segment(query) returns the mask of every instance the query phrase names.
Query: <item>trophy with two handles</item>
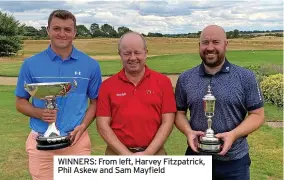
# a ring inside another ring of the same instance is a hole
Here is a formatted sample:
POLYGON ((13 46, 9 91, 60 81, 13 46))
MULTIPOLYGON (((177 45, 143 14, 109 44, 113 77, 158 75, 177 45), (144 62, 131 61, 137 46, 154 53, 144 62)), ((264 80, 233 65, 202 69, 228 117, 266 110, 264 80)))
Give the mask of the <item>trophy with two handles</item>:
POLYGON ((207 90, 207 94, 204 96, 203 101, 204 112, 207 119, 208 128, 205 132, 205 136, 201 136, 199 139, 198 148, 199 152, 207 154, 215 154, 220 152, 221 150, 221 140, 215 137, 214 132, 212 128, 212 119, 214 115, 216 98, 214 96, 212 93, 211 88, 211 84, 209 84, 207 90))

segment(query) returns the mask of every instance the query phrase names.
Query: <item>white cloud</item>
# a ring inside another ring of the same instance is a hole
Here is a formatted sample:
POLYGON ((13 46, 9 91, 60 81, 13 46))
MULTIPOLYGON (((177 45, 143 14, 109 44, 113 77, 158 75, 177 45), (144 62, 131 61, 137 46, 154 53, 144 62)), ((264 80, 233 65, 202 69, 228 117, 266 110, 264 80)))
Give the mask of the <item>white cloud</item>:
POLYGON ((236 29, 243 30, 268 30, 283 29, 283 3, 281 0, 267 1, 269 0, 257 1, 253 0, 247 1, 215 1, 210 0, 196 1, 179 0, 157 1, 140 1, 136 0, 122 1, 110 1, 67 0, 63 1, 39 1, 35 2, 21 1, 0 1, 1 10, 13 14, 17 20, 26 24, 39 28, 42 26, 46 26, 48 17, 52 10, 59 8, 65 9, 71 11, 77 17, 77 24, 84 24, 88 29, 92 23, 97 23, 100 25, 107 23, 115 27, 124 26, 141 33, 155 32, 166 33, 181 33, 196 32, 202 30, 206 25, 213 24, 217 24, 223 27, 227 31, 236 29))

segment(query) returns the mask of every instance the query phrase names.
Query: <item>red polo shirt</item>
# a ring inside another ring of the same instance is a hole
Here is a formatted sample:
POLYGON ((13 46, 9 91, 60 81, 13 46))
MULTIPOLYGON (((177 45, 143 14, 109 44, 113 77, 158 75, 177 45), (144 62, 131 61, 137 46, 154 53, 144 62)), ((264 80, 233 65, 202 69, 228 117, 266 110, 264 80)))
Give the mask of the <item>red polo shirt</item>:
POLYGON ((149 69, 146 67, 144 76, 140 82, 136 86, 128 80, 123 69, 117 74, 104 81, 100 88, 97 104, 97 111, 96 116, 112 117, 111 127, 121 142, 128 147, 146 147, 150 144, 161 124, 162 114, 176 112, 176 104, 172 85, 169 78, 164 75, 149 69))

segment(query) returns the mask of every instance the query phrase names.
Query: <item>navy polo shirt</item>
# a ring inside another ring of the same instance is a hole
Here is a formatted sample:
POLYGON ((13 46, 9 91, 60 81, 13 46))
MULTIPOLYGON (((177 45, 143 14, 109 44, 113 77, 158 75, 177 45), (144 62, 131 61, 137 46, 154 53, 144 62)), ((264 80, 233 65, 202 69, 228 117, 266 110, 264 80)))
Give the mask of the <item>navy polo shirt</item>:
MULTIPOLYGON (((50 46, 46 50, 35 55, 29 58, 24 61, 20 70, 15 95, 19 97, 29 99, 30 95, 24 90, 24 83, 33 83, 56 82, 73 82, 75 79, 78 85, 77 88, 69 93, 64 97, 57 97, 56 100, 58 111, 56 125, 62 136, 70 132, 77 126, 81 124, 88 106, 88 99, 95 99, 98 95, 98 90, 102 81, 100 68, 98 62, 91 58, 87 55, 79 51, 74 46, 70 57, 63 61, 60 56, 57 56, 50 46)), ((30 127, 36 132, 42 134, 48 129, 48 123, 36 118, 30 117, 30 127)), ((32 98, 32 105, 39 108, 45 108, 45 101, 36 98, 32 98)))
MULTIPOLYGON (((220 71, 214 75, 207 74, 203 63, 198 66, 184 72, 179 76, 175 91, 177 107, 177 111, 185 111, 190 110, 190 118, 189 122, 193 130, 205 132, 208 127, 204 111, 202 98, 207 94, 207 88, 210 82, 211 84, 211 90, 216 99, 215 108, 215 113, 212 119, 212 129, 214 130, 215 134, 230 131, 235 128, 245 119, 247 112, 263 107, 263 97, 254 74, 249 70, 232 64, 226 59, 220 71)), ((214 155, 212 159, 227 160, 239 159, 247 154, 249 149, 246 137, 241 137, 233 143, 231 148, 225 156, 214 155)))

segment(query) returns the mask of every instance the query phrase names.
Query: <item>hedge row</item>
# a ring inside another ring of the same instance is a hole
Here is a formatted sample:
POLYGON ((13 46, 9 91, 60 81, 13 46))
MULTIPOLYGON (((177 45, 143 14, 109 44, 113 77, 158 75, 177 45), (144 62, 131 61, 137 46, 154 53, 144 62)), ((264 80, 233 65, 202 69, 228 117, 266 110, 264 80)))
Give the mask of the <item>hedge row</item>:
POLYGON ((283 107, 283 65, 268 64, 261 66, 257 65, 245 67, 253 71, 259 83, 263 93, 265 101, 269 103, 272 103, 278 106, 283 107))
POLYGON ((283 105, 283 74, 274 74, 276 75, 271 75, 263 78, 262 83, 261 81, 260 86, 262 90, 264 98, 266 102, 272 103, 278 106, 282 107, 283 105))

